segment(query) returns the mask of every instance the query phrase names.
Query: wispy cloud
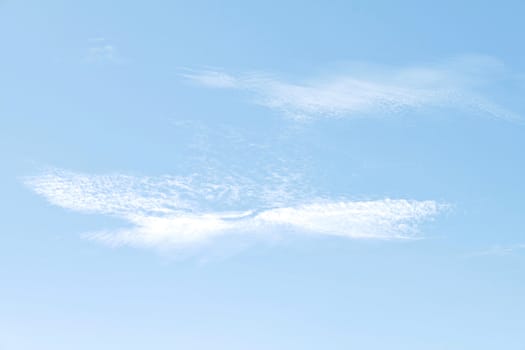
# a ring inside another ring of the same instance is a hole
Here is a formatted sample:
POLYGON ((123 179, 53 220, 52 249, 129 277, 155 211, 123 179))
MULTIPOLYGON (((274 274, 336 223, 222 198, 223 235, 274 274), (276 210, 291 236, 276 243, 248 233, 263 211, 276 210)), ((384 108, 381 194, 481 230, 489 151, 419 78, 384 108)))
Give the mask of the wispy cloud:
POLYGON ((472 257, 493 256, 508 256, 517 253, 517 252, 525 250, 525 244, 515 244, 511 245, 495 245, 487 249, 467 254, 467 257, 472 257))
POLYGON ((286 188, 279 188, 278 182, 261 185, 239 177, 226 178, 220 183, 196 176, 181 177, 165 176, 156 178, 121 175, 87 175, 57 169, 53 169, 41 175, 25 178, 26 185, 55 205, 80 212, 110 215, 125 219, 132 227, 111 231, 102 231, 89 234, 88 238, 114 245, 129 245, 162 248, 180 247, 208 242, 215 238, 230 235, 263 237, 281 232, 336 236, 359 239, 406 239, 418 237, 418 223, 431 219, 444 209, 444 205, 431 201, 422 201, 399 199, 387 199, 366 201, 334 200, 323 198, 306 198, 286 188))
POLYGON ((488 100, 479 90, 503 71, 503 65, 493 58, 481 56, 469 56, 455 59, 444 63, 396 68, 361 65, 339 72, 305 80, 287 81, 273 75, 254 72, 235 75, 216 70, 186 71, 182 76, 198 84, 213 88, 223 88, 244 90, 254 94, 257 103, 279 111, 292 118, 301 119, 329 117, 355 117, 367 115, 388 115, 407 110, 419 110, 430 107, 452 107, 469 109, 497 118, 516 119, 517 115, 488 100))
POLYGON ((87 52, 84 58, 86 62, 91 63, 105 63, 103 62, 117 63, 121 61, 118 51, 115 45, 110 42, 104 38, 100 37, 101 38, 91 38, 89 41, 90 46, 88 47, 87 52))

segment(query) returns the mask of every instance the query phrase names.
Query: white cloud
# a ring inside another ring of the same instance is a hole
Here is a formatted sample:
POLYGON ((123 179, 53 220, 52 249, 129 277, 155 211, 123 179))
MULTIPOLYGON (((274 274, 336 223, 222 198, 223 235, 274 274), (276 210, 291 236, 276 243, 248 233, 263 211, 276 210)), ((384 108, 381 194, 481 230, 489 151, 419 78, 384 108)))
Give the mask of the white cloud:
POLYGON ((330 200, 315 198, 306 199, 289 193, 284 189, 273 191, 275 184, 255 185, 241 178, 231 178, 223 184, 212 183, 197 177, 135 177, 123 175, 88 175, 59 170, 52 170, 40 176, 27 177, 24 182, 37 193, 43 196, 54 205, 81 212, 110 215, 122 218, 130 224, 130 228, 92 233, 87 236, 92 239, 115 245, 123 244, 159 248, 179 247, 208 242, 215 238, 228 235, 263 237, 280 232, 306 233, 316 235, 325 235, 364 239, 404 239, 417 237, 420 221, 432 219, 445 207, 433 201, 398 200, 388 199, 369 201, 330 200))
POLYGON ((435 216, 443 207, 433 201, 423 201, 383 199, 372 201, 322 201, 301 205, 297 207, 287 207, 268 210, 259 214, 256 218, 268 223, 282 225, 289 225, 298 229, 314 233, 347 237, 352 238, 379 238, 384 239, 409 238, 416 234, 416 225, 420 220, 435 216))
POLYGON ((517 119, 515 114, 487 100, 477 90, 483 87, 503 70, 502 64, 491 58, 480 56, 468 56, 440 64, 399 68, 374 67, 363 65, 341 73, 327 75, 314 79, 288 82, 274 76, 257 73, 234 75, 212 70, 194 71, 185 72, 182 76, 198 84, 209 87, 238 89, 248 91, 255 95, 257 103, 276 110, 297 119, 325 117, 354 117, 373 114, 384 115, 430 107, 453 107, 469 109, 497 118, 517 119))

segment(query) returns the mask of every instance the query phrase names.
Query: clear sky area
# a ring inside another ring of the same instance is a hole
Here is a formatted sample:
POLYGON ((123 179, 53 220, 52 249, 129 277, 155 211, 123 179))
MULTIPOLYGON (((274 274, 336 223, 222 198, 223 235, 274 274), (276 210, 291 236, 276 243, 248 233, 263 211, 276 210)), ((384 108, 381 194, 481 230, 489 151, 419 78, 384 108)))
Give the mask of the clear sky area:
POLYGON ((525 2, 521 1, 66 1, 0 0, 0 350, 220 349, 229 350, 303 349, 358 350, 525 350, 525 58, 525 2))

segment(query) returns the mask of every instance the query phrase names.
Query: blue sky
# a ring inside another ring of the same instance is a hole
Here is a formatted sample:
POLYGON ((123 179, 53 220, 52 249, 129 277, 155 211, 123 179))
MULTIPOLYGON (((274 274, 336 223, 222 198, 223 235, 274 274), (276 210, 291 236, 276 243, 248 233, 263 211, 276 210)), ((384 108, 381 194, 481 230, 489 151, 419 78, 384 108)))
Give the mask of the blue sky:
POLYGON ((361 1, 305 2, 175 1, 127 2, 5 1, 0 1, 1 83, 0 123, 2 243, 0 247, 0 349, 433 349, 522 349, 525 343, 525 221, 523 213, 525 150, 525 50, 521 44, 523 6, 519 1, 481 2, 361 1))

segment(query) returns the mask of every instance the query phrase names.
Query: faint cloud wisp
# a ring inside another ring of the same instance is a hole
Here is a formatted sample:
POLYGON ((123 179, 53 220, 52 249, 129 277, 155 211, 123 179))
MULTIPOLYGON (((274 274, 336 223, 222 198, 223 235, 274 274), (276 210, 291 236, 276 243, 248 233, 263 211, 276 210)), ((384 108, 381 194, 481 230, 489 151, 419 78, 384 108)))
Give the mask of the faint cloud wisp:
POLYGON ((387 115, 409 110, 419 110, 431 107, 450 107, 468 109, 491 117, 512 120, 519 118, 516 114, 490 101, 478 90, 503 71, 503 65, 495 59, 484 56, 464 56, 442 63, 397 68, 366 65, 359 65, 343 71, 305 80, 287 81, 273 75, 256 72, 235 75, 215 70, 189 70, 180 74, 185 78, 199 85, 214 88, 235 89, 247 91, 255 97, 257 103, 280 112, 292 118, 301 120, 314 118, 339 117, 360 117, 370 115, 387 115))
POLYGON ((91 38, 89 41, 90 45, 85 56, 84 60, 89 63, 102 63, 106 62, 113 63, 117 63, 121 61, 116 46, 104 38, 91 38))
POLYGON ((505 246, 499 245, 495 245, 487 249, 471 253, 466 255, 466 257, 473 257, 502 256, 507 256, 512 255, 520 251, 525 250, 525 244, 516 244, 510 245, 505 246))

